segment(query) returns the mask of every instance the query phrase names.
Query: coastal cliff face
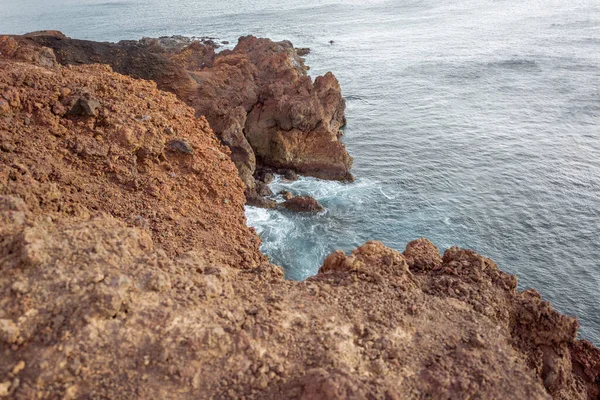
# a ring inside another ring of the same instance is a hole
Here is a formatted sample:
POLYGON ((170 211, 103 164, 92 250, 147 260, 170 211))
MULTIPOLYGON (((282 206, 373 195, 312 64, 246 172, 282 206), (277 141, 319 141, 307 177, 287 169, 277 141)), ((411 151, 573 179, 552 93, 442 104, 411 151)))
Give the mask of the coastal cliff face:
POLYGON ((254 176, 257 166, 291 170, 324 179, 352 180, 350 169, 352 161, 340 139, 344 116, 345 104, 337 79, 330 73, 313 81, 306 73, 307 68, 291 43, 259 39, 252 36, 240 38, 238 45, 232 50, 224 50, 216 55, 214 45, 169 38, 103 43, 70 39, 57 32, 41 32, 14 38, 22 43, 46 46, 54 50, 59 63, 66 65, 98 63, 110 65, 117 72, 139 78, 156 81, 159 89, 172 92, 195 109, 198 116, 205 116, 221 141, 231 149, 231 156, 246 187, 246 195, 250 200, 258 198, 254 176))
POLYGON ((600 396, 600 350, 577 338, 577 319, 559 314, 533 290, 518 292, 516 277, 504 273, 490 260, 470 250, 451 248, 442 253, 425 238, 409 243, 403 253, 370 241, 348 255, 338 251, 328 256, 317 275, 303 282, 284 281, 282 271, 259 253, 260 238, 244 224, 244 186, 232 161, 233 153, 217 139, 206 120, 172 94, 159 91, 155 83, 123 76, 102 65, 60 66, 52 49, 26 45, 11 37, 0 37, 0 398, 130 398, 365 399, 442 398, 596 399, 600 396))

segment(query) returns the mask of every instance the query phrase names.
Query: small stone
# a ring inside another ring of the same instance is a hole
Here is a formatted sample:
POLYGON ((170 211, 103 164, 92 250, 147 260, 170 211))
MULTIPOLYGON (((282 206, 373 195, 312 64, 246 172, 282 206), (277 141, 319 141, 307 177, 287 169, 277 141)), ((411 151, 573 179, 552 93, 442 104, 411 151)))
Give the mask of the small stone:
POLYGON ((287 180, 291 181, 295 181, 298 180, 298 176, 294 171, 290 170, 286 170, 284 174, 284 178, 287 180))
POLYGON ((6 100, 0 99, 0 117, 10 116, 12 112, 11 108, 9 104, 6 100))
POLYGON ((0 319, 0 340, 10 344, 16 343, 20 333, 19 329, 14 322, 8 319, 0 319))
POLYGON ((285 200, 291 200, 293 198, 293 194, 291 192, 284 190, 280 191, 279 194, 281 194, 285 200))
POLYGON ((20 362, 16 364, 14 368, 12 369, 12 373, 15 375, 19 374, 25 367, 25 365, 26 365, 24 361, 20 361, 20 362))
POLYGON ((57 115, 58 116, 62 116, 66 114, 66 110, 62 103, 58 102, 57 102, 53 105, 52 110, 53 114, 57 115))
POLYGON ((0 149, 1 151, 9 153, 14 151, 16 150, 16 146, 12 145, 14 144, 6 143, 6 142, 4 143, 0 143, 0 149))
POLYGON ((138 215, 133 219, 132 224, 135 226, 141 229, 147 229, 149 224, 148 225, 148 221, 143 217, 144 216, 138 215))
POLYGON ((91 117, 97 115, 97 110, 100 106, 100 102, 96 100, 92 99, 88 99, 81 97, 75 103, 68 113, 69 115, 80 116, 84 116, 91 117))
POLYGON ((60 97, 64 98, 70 95, 71 94, 71 90, 68 88, 65 87, 60 89, 60 97))
POLYGON ((310 48, 297 48, 296 51, 298 55, 298 56, 302 57, 307 55, 310 54, 311 50, 310 48))
POLYGON ((472 335, 470 339, 470 344, 474 346, 475 347, 481 348, 485 347, 485 343, 483 337, 478 333, 476 333, 472 335))
POLYGON ((26 282, 20 281, 15 281, 11 287, 12 291, 18 294, 24 294, 28 292, 28 286, 26 282))
POLYGON ((274 194, 268 185, 260 181, 256 181, 256 188, 258 195, 263 196, 270 196, 274 194))
POLYGON ((194 151, 193 148, 186 140, 182 139, 176 139, 168 142, 168 144, 169 150, 182 153, 189 154, 193 154, 194 151))
POLYGON ((11 382, 2 382, 4 383, 0 383, 0 397, 8 397, 10 392, 9 391, 11 384, 11 382))

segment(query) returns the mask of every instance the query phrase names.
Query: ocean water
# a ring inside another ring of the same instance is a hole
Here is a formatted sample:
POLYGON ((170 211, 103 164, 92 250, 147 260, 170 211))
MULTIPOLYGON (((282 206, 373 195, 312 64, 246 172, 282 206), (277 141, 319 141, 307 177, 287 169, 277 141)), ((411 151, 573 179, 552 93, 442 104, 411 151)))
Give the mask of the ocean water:
POLYGON ((58 29, 72 37, 106 41, 175 34, 215 37, 235 42, 238 36, 247 34, 290 40, 296 45, 313 49, 307 60, 313 75, 332 70, 340 81, 348 103, 344 142, 355 159, 353 185, 307 178, 291 183, 277 180, 272 187, 315 196, 328 210, 315 216, 247 208, 247 218, 263 237, 263 250, 294 279, 303 279, 316 273, 324 257, 336 248, 347 251, 373 238, 401 251, 409 240, 426 236, 442 249, 455 245, 471 248, 495 260, 503 270, 519 275, 520 288, 534 287, 561 312, 580 317, 581 336, 600 346, 600 2, 596 0, 405 0, 295 1, 237 0, 228 2, 208 0, 0 0, 0 32, 19 33, 43 29, 58 29))

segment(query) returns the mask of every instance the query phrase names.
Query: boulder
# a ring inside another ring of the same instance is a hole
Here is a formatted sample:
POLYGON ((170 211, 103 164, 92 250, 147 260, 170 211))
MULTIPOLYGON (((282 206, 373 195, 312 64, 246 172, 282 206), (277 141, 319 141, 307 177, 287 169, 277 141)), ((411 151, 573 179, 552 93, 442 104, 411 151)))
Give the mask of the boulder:
POLYGON ((285 201, 282 205, 286 209, 299 212, 319 212, 324 210, 324 207, 315 199, 309 196, 297 196, 285 201))
POLYGON ((284 190, 280 191, 279 194, 281 194, 285 200, 291 200, 293 198, 293 194, 291 192, 284 190))

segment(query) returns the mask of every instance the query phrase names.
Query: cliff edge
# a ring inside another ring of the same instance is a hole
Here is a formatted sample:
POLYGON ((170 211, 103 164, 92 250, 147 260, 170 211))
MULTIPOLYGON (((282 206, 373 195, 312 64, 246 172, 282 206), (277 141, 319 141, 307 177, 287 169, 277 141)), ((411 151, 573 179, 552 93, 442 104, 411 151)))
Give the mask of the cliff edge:
POLYGON ((205 116, 218 137, 231 149, 231 156, 246 187, 246 194, 250 202, 256 205, 262 205, 254 175, 257 168, 290 169, 298 173, 332 180, 353 180, 350 170, 353 161, 340 139, 345 121, 345 104, 338 81, 332 73, 313 79, 306 74, 307 68, 291 42, 277 42, 252 36, 242 37, 234 49, 216 53, 214 45, 184 38, 166 38, 110 43, 71 39, 58 32, 44 31, 13 38, 21 43, 47 47, 53 50, 59 63, 65 65, 76 65, 97 63, 110 65, 116 72, 156 82, 159 89, 174 93, 183 101, 195 109, 197 116, 205 116))
POLYGON ((222 145, 206 120, 172 94, 158 90, 156 84, 115 73, 106 65, 61 66, 51 48, 25 45, 7 36, 0 38, 0 397, 22 399, 84 398, 379 399, 432 398, 597 399, 600 394, 600 350, 577 338, 577 319, 559 314, 533 290, 518 292, 516 277, 504 273, 490 260, 470 250, 451 248, 442 253, 425 238, 409 243, 402 254, 377 242, 368 242, 348 255, 338 251, 328 256, 317 275, 303 282, 284 281, 282 271, 259 252, 260 239, 244 222, 244 188, 228 147, 222 145))

